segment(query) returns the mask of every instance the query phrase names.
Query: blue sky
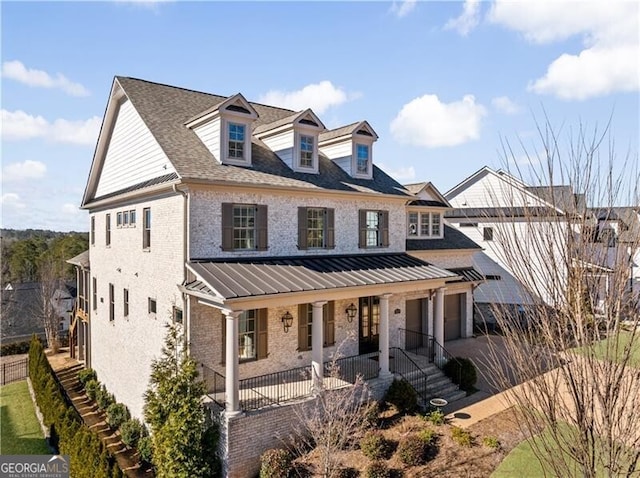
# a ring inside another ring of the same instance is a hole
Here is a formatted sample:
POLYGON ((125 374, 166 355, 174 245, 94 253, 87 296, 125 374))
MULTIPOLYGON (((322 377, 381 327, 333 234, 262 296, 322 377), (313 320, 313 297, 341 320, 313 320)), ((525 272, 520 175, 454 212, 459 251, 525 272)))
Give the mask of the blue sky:
MULTIPOLYGON (((240 92, 250 100, 296 109, 311 107, 330 129, 366 118, 380 137, 374 148, 374 162, 403 183, 431 180, 443 193, 483 166, 503 166, 500 140, 521 141, 533 152, 539 144, 534 128, 546 112, 553 125, 566 131, 581 124, 603 128, 612 115, 612 137, 619 155, 630 151, 637 163, 640 125, 639 3, 635 2, 476 2, 231 2, 2 2, 2 227, 87 231, 87 212, 78 210, 114 74, 128 76, 224 95, 240 92)), ((525 163, 519 151, 513 160, 525 163)))

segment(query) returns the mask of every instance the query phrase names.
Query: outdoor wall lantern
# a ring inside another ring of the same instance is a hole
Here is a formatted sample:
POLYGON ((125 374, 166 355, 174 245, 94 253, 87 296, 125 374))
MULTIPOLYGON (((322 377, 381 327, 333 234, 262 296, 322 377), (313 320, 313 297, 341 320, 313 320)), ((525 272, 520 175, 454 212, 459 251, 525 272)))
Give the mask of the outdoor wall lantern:
POLYGON ((348 322, 352 322, 356 315, 357 311, 356 307, 352 302, 346 309, 347 318, 348 322))
POLYGON ((289 311, 287 311, 281 318, 284 328, 284 332, 287 333, 293 322, 293 318, 289 311))

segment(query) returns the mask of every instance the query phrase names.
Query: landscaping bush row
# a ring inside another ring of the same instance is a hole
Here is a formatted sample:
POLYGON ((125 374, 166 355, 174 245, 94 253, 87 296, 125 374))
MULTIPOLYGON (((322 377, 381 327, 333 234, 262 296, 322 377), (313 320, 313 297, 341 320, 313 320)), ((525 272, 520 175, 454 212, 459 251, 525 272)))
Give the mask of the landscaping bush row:
POLYGON ((31 342, 29 340, 25 341, 5 344, 0 347, 0 356, 5 356, 21 354, 25 354, 29 352, 31 342))
POLYGON ((98 436, 86 427, 74 407, 67 400, 46 357, 42 343, 35 336, 30 343, 29 354, 29 375, 45 425, 50 429, 51 437, 50 441, 52 446, 58 450, 60 454, 70 455, 70 476, 77 478, 112 478, 124 476, 113 456, 107 449, 98 436))
POLYGON ((78 373, 78 378, 90 400, 95 401, 101 411, 105 412, 108 425, 114 429, 120 431, 122 442, 127 446, 138 450, 141 462, 147 465, 151 463, 152 454, 151 443, 146 427, 137 419, 132 419, 129 411, 124 404, 117 403, 113 394, 109 393, 105 385, 98 381, 96 372, 92 369, 84 369, 78 373))

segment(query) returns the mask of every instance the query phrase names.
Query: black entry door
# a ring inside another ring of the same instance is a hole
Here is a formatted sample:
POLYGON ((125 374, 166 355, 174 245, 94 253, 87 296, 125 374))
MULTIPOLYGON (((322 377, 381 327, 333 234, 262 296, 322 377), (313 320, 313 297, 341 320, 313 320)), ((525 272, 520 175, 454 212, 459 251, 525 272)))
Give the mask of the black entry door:
POLYGON ((359 300, 359 353, 362 354, 379 351, 379 330, 380 310, 378 297, 361 297, 359 300))

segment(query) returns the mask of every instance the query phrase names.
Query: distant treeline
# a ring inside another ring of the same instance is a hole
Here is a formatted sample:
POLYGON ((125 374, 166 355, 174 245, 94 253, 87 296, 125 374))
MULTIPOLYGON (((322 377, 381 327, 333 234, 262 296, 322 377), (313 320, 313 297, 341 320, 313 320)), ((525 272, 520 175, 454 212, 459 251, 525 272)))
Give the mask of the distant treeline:
POLYGON ((45 262, 50 261, 54 263, 61 277, 68 280, 73 280, 74 276, 73 266, 67 264, 66 260, 74 257, 88 248, 88 233, 70 232, 60 232, 45 230, 30 229, 24 230, 1 229, 2 263, 2 286, 9 282, 34 282, 39 280, 39 268, 45 262))

